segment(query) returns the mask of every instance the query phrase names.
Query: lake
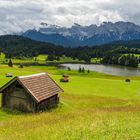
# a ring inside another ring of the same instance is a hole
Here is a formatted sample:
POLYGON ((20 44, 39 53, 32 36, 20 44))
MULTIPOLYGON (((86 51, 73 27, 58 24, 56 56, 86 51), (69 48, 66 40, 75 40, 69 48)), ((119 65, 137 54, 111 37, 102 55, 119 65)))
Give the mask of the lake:
POLYGON ((67 69, 69 67, 73 70, 78 70, 80 66, 85 68, 85 70, 89 70, 88 69, 91 71, 94 71, 107 74, 121 76, 140 76, 140 69, 136 68, 126 67, 121 66, 107 65, 103 65, 87 64, 61 64, 62 68, 63 69, 67 69))

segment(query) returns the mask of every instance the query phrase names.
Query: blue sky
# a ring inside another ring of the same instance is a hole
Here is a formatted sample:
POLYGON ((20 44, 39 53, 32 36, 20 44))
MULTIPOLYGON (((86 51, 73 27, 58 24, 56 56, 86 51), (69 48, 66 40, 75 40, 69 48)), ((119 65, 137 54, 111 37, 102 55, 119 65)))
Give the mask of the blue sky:
POLYGON ((133 22, 140 25, 140 0, 132 0, 134 1, 126 0, 0 0, 0 35, 5 34, 9 34, 15 32, 19 32, 27 30, 27 29, 37 27, 41 22, 45 22, 51 24, 56 24, 62 26, 70 26, 74 23, 77 23, 83 25, 97 24, 98 25, 102 23, 104 21, 109 21, 114 22, 122 20, 123 21, 128 21, 133 22))

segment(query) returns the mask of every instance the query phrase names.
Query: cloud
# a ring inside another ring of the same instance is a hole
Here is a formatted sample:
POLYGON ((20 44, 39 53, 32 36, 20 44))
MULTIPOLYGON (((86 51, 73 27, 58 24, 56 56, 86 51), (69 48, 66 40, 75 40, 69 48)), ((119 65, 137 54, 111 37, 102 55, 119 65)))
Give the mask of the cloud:
POLYGON ((41 22, 46 22, 50 24, 55 24, 63 26, 70 26, 74 23, 77 23, 83 25, 98 24, 98 25, 104 21, 109 21, 114 22, 122 20, 123 21, 128 21, 133 22, 140 25, 140 11, 139 9, 140 5, 140 1, 138 0, 129 1, 127 0, 73 0, 21 0, 0 0, 0 34, 9 34, 11 33, 24 31, 38 26, 41 22))

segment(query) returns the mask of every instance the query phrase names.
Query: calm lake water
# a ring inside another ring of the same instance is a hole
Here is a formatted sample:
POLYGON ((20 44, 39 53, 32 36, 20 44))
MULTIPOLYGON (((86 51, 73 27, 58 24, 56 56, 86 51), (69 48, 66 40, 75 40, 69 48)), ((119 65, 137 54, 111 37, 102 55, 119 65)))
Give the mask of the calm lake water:
POLYGON ((80 66, 85 68, 85 70, 89 70, 88 69, 91 71, 94 71, 107 74, 121 76, 140 76, 140 69, 136 68, 134 68, 119 66, 105 65, 101 65, 89 64, 91 65, 87 64, 61 64, 62 68, 63 69, 67 69, 69 67, 73 70, 78 70, 80 66))

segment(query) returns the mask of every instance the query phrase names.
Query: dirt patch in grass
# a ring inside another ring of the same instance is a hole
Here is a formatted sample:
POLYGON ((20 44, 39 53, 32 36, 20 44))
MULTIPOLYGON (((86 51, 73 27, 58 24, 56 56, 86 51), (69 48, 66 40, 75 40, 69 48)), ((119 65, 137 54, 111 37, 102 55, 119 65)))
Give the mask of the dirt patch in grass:
POLYGON ((139 113, 140 109, 140 106, 128 106, 124 107, 115 107, 103 108, 99 109, 104 112, 134 112, 138 111, 139 113))
POLYGON ((65 94, 62 96, 62 100, 63 100, 68 103, 70 103, 72 106, 77 104, 78 106, 78 107, 82 108, 82 106, 89 108, 94 107, 105 107, 114 105, 112 106, 118 106, 116 105, 121 106, 126 105, 129 101, 124 99, 120 99, 111 97, 107 97, 95 96, 84 96, 86 95, 81 96, 69 94, 65 94), (80 104, 81 106, 78 105, 80 104))

